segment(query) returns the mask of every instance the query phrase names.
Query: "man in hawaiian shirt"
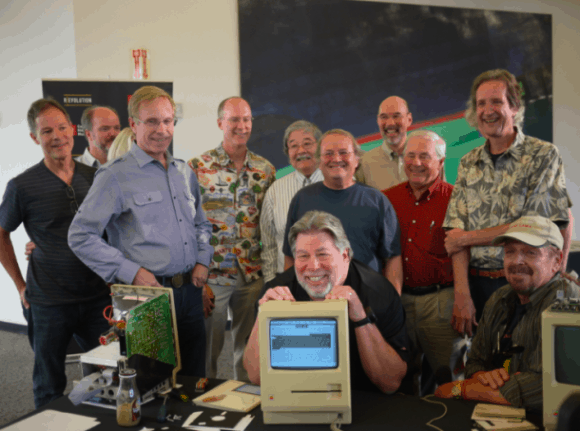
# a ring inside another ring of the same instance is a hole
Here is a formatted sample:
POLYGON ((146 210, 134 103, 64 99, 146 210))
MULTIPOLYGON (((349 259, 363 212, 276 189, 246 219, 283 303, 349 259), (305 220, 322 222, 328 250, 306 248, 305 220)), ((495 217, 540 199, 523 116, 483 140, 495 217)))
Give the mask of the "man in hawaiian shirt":
POLYGON ((521 217, 538 215, 548 218, 558 225, 564 237, 562 271, 565 270, 570 244, 571 226, 568 208, 572 205, 566 189, 564 169, 558 149, 552 144, 523 134, 522 127, 524 108, 521 89, 515 77, 509 71, 498 69, 484 72, 474 80, 465 117, 472 126, 477 127, 486 140, 485 144, 471 151, 461 159, 456 182, 450 201, 443 227, 449 229, 445 241, 445 247, 453 262, 455 284, 463 284, 470 293, 462 298, 461 304, 453 310, 457 331, 477 323, 489 297, 499 288, 507 283, 502 263, 503 251, 501 247, 490 245, 494 238, 505 233, 510 223, 521 217))
POLYGON ((206 377, 216 377, 218 357, 223 347, 228 308, 231 308, 234 364, 234 379, 247 381, 248 377, 242 363, 246 340, 252 328, 254 317, 254 305, 262 288, 261 253, 259 222, 260 210, 266 191, 275 179, 275 168, 267 160, 248 150, 246 145, 252 130, 252 115, 250 105, 241 97, 231 97, 221 102, 218 108, 218 126, 223 132, 223 140, 221 145, 188 162, 197 175, 202 195, 202 206, 213 227, 213 233, 210 244, 214 246, 214 255, 211 262, 208 282, 215 296, 215 308, 206 321, 207 344, 206 377))

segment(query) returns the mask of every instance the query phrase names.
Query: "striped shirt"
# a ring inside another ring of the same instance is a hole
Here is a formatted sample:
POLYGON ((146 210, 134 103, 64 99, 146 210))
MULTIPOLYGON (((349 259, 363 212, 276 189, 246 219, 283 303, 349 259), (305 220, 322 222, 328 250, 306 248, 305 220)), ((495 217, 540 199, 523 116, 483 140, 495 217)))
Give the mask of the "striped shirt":
POLYGON ((273 279, 277 273, 282 273, 284 270, 284 255, 282 249, 284 242, 284 236, 290 203, 295 194, 301 189, 306 186, 323 180, 323 175, 318 168, 308 179, 300 171, 295 171, 274 182, 267 192, 264 200, 260 222, 261 237, 263 248, 262 253, 264 281, 267 282, 273 279))
MULTIPOLYGON (((566 298, 580 297, 580 292, 578 286, 557 274, 545 285, 535 290, 529 297, 530 301, 526 312, 513 330, 512 337, 512 346, 524 346, 524 352, 513 355, 510 366, 510 378, 500 390, 501 395, 514 406, 529 408, 541 411, 543 399, 542 366, 541 313, 553 302, 556 297, 558 290, 562 289, 566 298)), ((494 354, 498 352, 498 338, 504 333, 507 323, 508 317, 515 308, 516 303, 519 299, 516 293, 510 286, 506 285, 495 292, 487 302, 469 353, 465 369, 465 377, 469 378, 478 371, 491 371, 494 367, 490 365, 494 354)))
POLYGON ((76 162, 71 186, 69 186, 46 167, 43 160, 9 181, 0 209, 0 227, 9 232, 14 232, 22 223, 30 239, 37 245, 30 257, 26 279, 26 300, 32 304, 49 306, 91 301, 107 295, 109 291, 104 281, 80 261, 67 244, 67 234, 77 208, 83 201, 93 182, 95 169, 76 162))

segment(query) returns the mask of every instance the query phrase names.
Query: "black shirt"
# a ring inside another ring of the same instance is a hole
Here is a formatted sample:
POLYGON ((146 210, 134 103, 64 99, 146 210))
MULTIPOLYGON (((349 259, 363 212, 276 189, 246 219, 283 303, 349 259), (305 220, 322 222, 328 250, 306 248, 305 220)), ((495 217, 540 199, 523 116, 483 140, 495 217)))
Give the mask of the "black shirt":
MULTIPOLYGON (((26 278, 27 286, 25 296, 29 303, 41 305, 57 305, 89 301, 107 295, 109 290, 104 281, 81 262, 69 247, 67 242, 68 230, 74 216, 74 210, 78 209, 72 198, 72 192, 66 189, 70 187, 51 171, 42 161, 9 181, 0 208, 0 227, 9 232, 15 231, 22 222, 28 235, 36 245, 30 258, 26 278)), ((78 205, 82 203, 92 183, 96 169, 76 162, 71 186, 74 191, 74 199, 78 205)))
MULTIPOLYGON (((377 318, 376 325, 385 340, 399 355, 405 362, 409 362, 409 339, 406 331, 404 310, 398 293, 388 280, 366 265, 356 260, 352 260, 344 285, 350 286, 358 295, 364 307, 370 306, 377 318)), ((350 321, 349 324, 351 388, 357 390, 380 391, 367 376, 363 368, 357 345, 355 329, 350 321)), ((297 281, 294 266, 265 284, 259 298, 263 296, 267 289, 279 286, 287 286, 290 290, 296 301, 311 301, 310 297, 297 281)))

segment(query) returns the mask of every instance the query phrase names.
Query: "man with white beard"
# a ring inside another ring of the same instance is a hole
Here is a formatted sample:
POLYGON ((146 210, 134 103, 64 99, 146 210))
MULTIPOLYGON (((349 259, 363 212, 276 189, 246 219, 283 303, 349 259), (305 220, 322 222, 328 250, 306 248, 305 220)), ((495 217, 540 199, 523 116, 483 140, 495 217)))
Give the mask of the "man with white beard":
POLYGON ((390 96, 380 104, 377 116, 377 123, 384 142, 381 145, 365 153, 361 158, 361 165, 356 174, 357 181, 371 186, 379 190, 384 190, 406 181, 407 177, 404 170, 403 154, 407 138, 407 130, 413 122, 412 114, 409 112, 407 102, 398 96, 390 96))
MULTIPOLYGON (((351 377, 352 389, 393 393, 398 389, 406 372, 409 348, 403 308, 398 294, 390 282, 365 264, 353 259, 353 252, 342 225, 337 217, 321 211, 309 211, 290 228, 289 238, 295 265, 264 285, 259 305, 271 300, 308 301, 319 301, 327 299, 344 299, 348 300, 351 377)), ((244 365, 251 381, 255 384, 260 383, 260 351, 258 343, 258 325, 256 320, 244 354, 244 365)))

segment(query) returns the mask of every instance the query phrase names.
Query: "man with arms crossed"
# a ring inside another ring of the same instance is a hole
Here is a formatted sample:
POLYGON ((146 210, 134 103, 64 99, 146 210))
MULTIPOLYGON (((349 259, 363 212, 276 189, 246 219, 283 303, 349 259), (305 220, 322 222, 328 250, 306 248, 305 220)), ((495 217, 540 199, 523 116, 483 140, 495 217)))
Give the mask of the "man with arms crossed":
POLYGON ((317 143, 322 134, 316 125, 306 121, 300 120, 291 124, 286 130, 284 136, 284 152, 288 155, 289 160, 295 171, 274 182, 266 194, 259 223, 263 245, 262 257, 263 263, 264 282, 268 282, 284 270, 284 255, 282 250, 288 211, 291 200, 298 190, 306 186, 323 180, 322 173, 318 167, 319 161, 316 155, 317 143))
POLYGON ((73 217, 86 195, 93 181, 95 169, 76 162, 72 159, 73 131, 69 116, 61 105, 53 100, 40 99, 33 103, 27 113, 31 139, 42 148, 44 159, 9 182, 0 209, 0 261, 14 282, 20 295, 28 328, 28 337, 34 353, 33 386, 35 407, 39 408, 62 395, 66 385, 65 360, 68 345, 73 335, 83 351, 90 350, 98 345, 99 336, 110 327, 102 314, 105 307, 110 304, 109 291, 104 281, 82 263, 73 253, 67 244, 67 233, 73 217), (27 233, 37 246, 31 255, 25 282, 16 260, 10 234, 23 222, 27 233))
POLYGON ((207 278, 209 262, 213 251, 209 243, 211 228, 201 207, 201 198, 197 179, 185 162, 174 158, 167 150, 172 140, 175 122, 175 104, 170 95, 158 87, 144 86, 135 92, 129 102, 129 124, 135 135, 136 143, 129 152, 97 171, 94 184, 70 227, 69 244, 77 256, 107 282, 141 286, 173 287, 183 375, 205 376, 205 337, 201 290, 207 278), (106 230, 108 243, 101 238, 106 230))
POLYGON ((207 353, 207 377, 216 377, 218 357, 223 347, 228 307, 231 309, 234 365, 234 380, 248 380, 242 364, 244 347, 252 326, 252 308, 263 285, 259 223, 265 193, 275 179, 275 167, 265 159, 247 149, 247 144, 252 128, 252 115, 250 105, 242 98, 232 97, 221 102, 218 108, 218 126, 223 132, 223 141, 221 145, 188 162, 196 173, 200 184, 203 198, 203 207, 214 230, 210 244, 214 246, 214 253, 211 262, 208 282, 215 296, 215 308, 206 322, 208 342, 207 353))
MULTIPOLYGON (((290 244, 295 260, 295 265, 265 285, 259 305, 271 300, 306 301, 318 301, 326 299, 344 299, 348 300, 351 380, 352 389, 393 393, 398 389, 407 369, 408 351, 408 339, 405 327, 405 316, 398 293, 387 280, 367 266, 353 259, 353 252, 339 219, 325 212, 312 211, 305 214, 290 230, 290 244)), ((258 344, 258 320, 256 319, 244 356, 244 363, 251 381, 255 384, 260 384, 260 348, 258 344)))
MULTIPOLYGON (((463 340, 452 327, 454 303, 453 274, 451 259, 446 253, 444 244, 445 234, 442 225, 453 186, 443 181, 439 176, 445 159, 446 143, 434 132, 421 130, 409 133, 404 153, 405 173, 410 180, 382 192, 389 198, 397 214, 400 226, 403 264, 403 289, 401 299, 406 312, 407 329, 417 356, 424 354, 427 361, 436 376, 443 375, 440 370, 449 369, 456 380, 462 372, 461 360, 463 340)), ((422 375, 421 387, 432 394, 435 386, 426 387, 426 376, 422 375)))
POLYGON ((471 151, 461 159, 457 178, 443 226, 448 230, 445 245, 448 254, 452 256, 456 289, 464 293, 456 298, 456 330, 468 332, 480 317, 487 299, 499 288, 507 283, 502 267, 502 248, 491 246, 491 241, 497 236, 506 232, 510 223, 525 215, 538 215, 549 218, 559 226, 564 237, 562 270, 565 270, 570 243, 571 231, 568 208, 572 205, 566 189, 564 169, 558 149, 553 144, 522 134, 524 107, 521 88, 513 75, 504 69, 485 71, 474 80, 465 117, 471 125, 477 127, 486 140, 485 144, 471 151))
POLYGON ((541 322, 541 313, 552 304, 560 290, 565 298, 579 298, 580 290, 576 284, 560 275, 564 241, 558 226, 548 219, 538 216, 525 216, 510 224, 507 230, 493 241, 494 246, 503 246, 506 278, 509 284, 496 291, 487 302, 469 353, 465 371, 466 380, 449 383, 438 388, 436 395, 445 398, 455 397, 491 403, 510 405, 541 411, 543 404, 541 322))
POLYGON ((358 165, 362 151, 353 136, 349 132, 339 129, 334 129, 325 133, 319 141, 317 155, 320 159, 320 168, 324 177, 323 181, 304 188, 295 195, 290 206, 284 239, 285 269, 289 268, 294 262, 288 239, 289 228, 307 212, 313 210, 325 211, 339 218, 350 242, 357 259, 388 278, 400 294, 402 286, 402 260, 400 254, 400 234, 396 214, 387 198, 379 191, 371 187, 355 182, 353 176, 358 165))
POLYGON ((403 153, 407 138, 407 129, 411 126, 413 119, 405 100, 397 96, 390 96, 380 104, 377 116, 377 123, 384 142, 381 145, 365 153, 361 158, 361 166, 356 173, 356 179, 363 184, 367 184, 379 190, 383 190, 401 183, 407 180, 404 170, 403 153))

